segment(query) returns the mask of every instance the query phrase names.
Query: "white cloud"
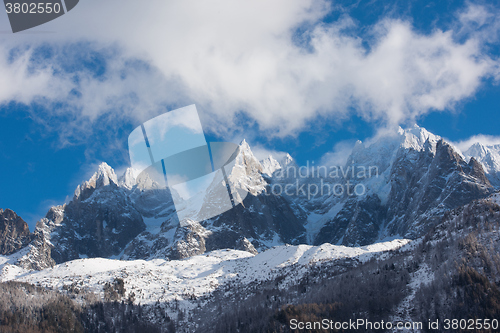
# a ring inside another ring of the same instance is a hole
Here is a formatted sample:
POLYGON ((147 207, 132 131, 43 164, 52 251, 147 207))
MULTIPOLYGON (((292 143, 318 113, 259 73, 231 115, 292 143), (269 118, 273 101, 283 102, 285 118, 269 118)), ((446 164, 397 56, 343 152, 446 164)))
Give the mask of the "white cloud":
POLYGON ((335 144, 332 151, 327 153, 323 155, 320 161, 320 165, 331 166, 345 166, 355 144, 355 140, 348 140, 344 141, 341 141, 335 144))
POLYGON ((469 3, 458 15, 458 25, 455 30, 458 37, 470 36, 474 36, 474 38, 489 42, 497 42, 499 37, 500 27, 500 22, 498 19, 498 10, 491 5, 486 4, 480 5, 469 3))
POLYGON ((22 53, 22 55, 9 62, 9 54, 10 48, 0 47, 0 68, 1 72, 0 79, 0 102, 17 101, 21 103, 29 104, 35 96, 42 96, 50 99, 60 97, 61 90, 66 90, 64 87, 64 81, 59 79, 54 79, 52 70, 50 67, 33 71, 29 71, 31 50, 22 53))
MULTIPOLYGON (((230 131, 235 128, 239 113, 243 112, 269 136, 295 135, 310 121, 320 115, 333 121, 349 117, 353 112, 367 120, 379 120, 390 126, 412 120, 431 111, 452 108, 457 102, 474 95, 484 78, 496 73, 499 64, 483 53, 484 34, 471 35, 464 43, 457 42, 452 31, 435 31, 427 36, 414 31, 409 22, 384 19, 373 27, 369 52, 364 48, 360 38, 347 31, 354 23, 347 17, 333 24, 319 23, 329 9, 326 1, 315 0, 245 1, 221 0, 212 2, 178 1, 151 1, 146 5, 139 1, 123 0, 102 2, 84 1, 68 14, 44 26, 45 30, 51 29, 68 32, 46 35, 21 35, 18 43, 39 43, 34 37, 56 45, 80 39, 94 41, 94 47, 116 45, 119 55, 112 56, 107 75, 98 80, 91 75, 82 75, 80 86, 81 98, 71 99, 72 106, 77 110, 75 123, 84 119, 90 123, 104 114, 145 120, 165 105, 181 106, 196 103, 201 112, 211 116, 204 116, 205 124, 218 134, 231 136, 230 131), (308 26, 311 48, 307 50, 293 42, 293 33, 298 26, 308 26), (139 58, 151 65, 149 71, 129 67, 127 59, 139 58)), ((0 102, 14 99, 25 102, 38 96, 66 100, 73 83, 70 74, 51 75, 51 66, 34 75, 27 74, 27 57, 22 58, 12 66, 5 61, 7 50, 4 46, 0 61, 1 80, 0 91, 12 82, 0 96, 0 102)), ((462 27, 471 22, 479 22, 482 27, 489 22, 479 6, 469 6, 470 11, 461 13, 457 23, 462 27)), ((12 37, 8 44, 13 45, 12 37)))
POLYGON ((462 152, 464 152, 474 144, 476 143, 480 143, 485 146, 489 146, 496 145, 500 144, 500 136, 487 135, 483 135, 482 134, 478 135, 475 135, 465 140, 464 140, 457 142, 452 142, 453 145, 458 148, 462 152))
POLYGON ((251 149, 254 156, 260 161, 261 161, 271 156, 276 160, 279 161, 285 158, 287 152, 279 151, 271 149, 259 144, 250 144, 251 149))

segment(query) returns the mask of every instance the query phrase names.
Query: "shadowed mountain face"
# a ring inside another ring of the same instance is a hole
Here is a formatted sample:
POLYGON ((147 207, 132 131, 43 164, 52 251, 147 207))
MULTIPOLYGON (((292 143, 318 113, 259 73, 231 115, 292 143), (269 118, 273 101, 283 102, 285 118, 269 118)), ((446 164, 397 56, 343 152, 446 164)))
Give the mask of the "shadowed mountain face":
POLYGON ((479 164, 473 159, 468 163, 443 140, 432 143, 427 140, 420 151, 413 148, 399 147, 390 166, 387 171, 387 184, 391 187, 387 197, 376 193, 370 193, 364 198, 349 198, 338 214, 326 223, 315 240, 315 244, 320 244, 326 242, 348 245, 365 245, 377 241, 381 238, 397 235, 407 238, 419 237, 429 230, 440 218, 445 211, 461 206, 475 199, 482 198, 492 193, 493 189, 479 164))
POLYGON ((0 209, 0 254, 5 255, 11 254, 25 246, 32 240, 32 236, 29 230, 27 223, 13 211, 9 209, 4 210, 0 209))
POLYGON ((119 186, 114 170, 106 164, 102 164, 90 180, 79 185, 71 202, 66 205, 51 209, 42 223, 49 226, 50 242, 55 245, 52 251, 52 258, 58 263, 83 257, 108 257, 119 254, 127 244, 145 229, 143 217, 132 203, 127 190, 119 186))
MULTIPOLYGON (((233 196, 237 199, 240 191, 248 192, 241 205, 211 219, 199 219, 206 207, 216 207, 219 203, 222 175, 215 177, 212 184, 183 204, 181 196, 173 189, 165 189, 145 174, 137 178, 134 169, 129 169, 119 179, 112 168, 103 163, 91 179, 78 186, 72 201, 64 206, 52 207, 47 216, 37 224, 38 243, 51 244, 51 256, 57 263, 84 257, 114 257, 124 259, 183 258, 217 249, 228 248, 244 250, 255 253, 280 244, 321 244, 326 242, 345 245, 367 245, 384 239, 398 237, 414 238, 424 234, 449 210, 490 194, 494 189, 488 178, 493 172, 486 174, 481 163, 474 158, 468 160, 445 141, 422 128, 416 127, 381 137, 366 145, 358 141, 344 167, 326 166, 322 174, 311 170, 301 172, 289 154, 281 162, 271 157, 261 161, 256 159, 247 143, 243 141, 236 159, 226 170, 233 196), (194 218, 178 221, 176 208, 185 210, 194 218)), ((33 250, 31 254, 34 259, 37 252, 33 250)))

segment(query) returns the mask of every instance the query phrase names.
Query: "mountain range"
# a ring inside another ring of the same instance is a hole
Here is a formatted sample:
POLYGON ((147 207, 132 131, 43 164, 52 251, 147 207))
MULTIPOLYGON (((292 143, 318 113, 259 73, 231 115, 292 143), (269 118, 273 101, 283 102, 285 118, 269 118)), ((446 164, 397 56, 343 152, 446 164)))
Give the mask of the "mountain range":
MULTIPOLYGON (((186 332, 214 330, 218 332, 251 331, 287 331, 287 319, 308 315, 347 318, 389 319, 395 321, 416 321, 422 318, 436 319, 461 313, 465 317, 481 303, 488 309, 500 299, 495 283, 500 283, 499 231, 500 203, 498 189, 499 147, 476 143, 463 152, 441 138, 417 126, 379 136, 365 143, 358 141, 343 165, 298 165, 288 153, 278 160, 271 155, 259 162, 246 141, 241 142, 235 158, 225 169, 230 187, 220 186, 224 178, 220 175, 203 191, 185 198, 173 189, 165 188, 148 175, 129 168, 119 177, 107 163, 102 163, 90 179, 79 184, 68 204, 52 207, 31 233, 23 219, 10 209, 0 210, 0 281, 9 285, 1 284, 0 299, 21 311, 33 311, 16 303, 35 294, 58 300, 64 308, 74 309, 72 318, 89 331, 103 332, 111 330, 126 331, 125 327, 147 327, 151 331, 186 332), (203 210, 218 206, 221 188, 230 190, 239 205, 213 218, 203 220, 203 210), (466 298, 470 295, 490 295, 488 299, 466 298), (479 287, 490 291, 477 293, 479 287)), ((54 311, 45 304, 40 319, 54 311)), ((67 315, 67 310, 53 314, 57 319, 67 315)), ((0 318, 11 312, 0 307, 0 318)), ((477 309, 476 318, 488 315, 477 309)))
MULTIPOLYGON (((463 153, 446 141, 422 128, 415 126, 380 136, 368 143, 357 142, 344 165, 299 167, 288 153, 278 161, 272 155, 259 162, 245 139, 241 142, 236 159, 228 168, 228 178, 234 188, 248 192, 242 204, 216 217, 198 222, 194 219, 179 221, 172 198, 181 196, 173 189, 164 188, 150 177, 129 168, 119 178, 109 165, 102 163, 92 177, 77 187, 71 201, 64 205, 52 207, 44 218, 39 221, 33 233, 17 243, 26 245, 26 239, 31 240, 28 253, 18 260, 21 267, 38 269, 77 259, 98 257, 128 260, 161 258, 180 259, 214 250, 230 248, 256 254, 277 245, 292 244, 362 246, 397 238, 415 239, 423 235, 440 220, 445 212, 477 199, 486 197, 495 191, 500 170, 499 146, 486 146, 476 143, 463 153)), ((196 194, 197 203, 186 202, 185 209, 195 209, 191 214, 195 217, 205 206, 216 204, 217 196, 208 188, 205 193, 196 194)))

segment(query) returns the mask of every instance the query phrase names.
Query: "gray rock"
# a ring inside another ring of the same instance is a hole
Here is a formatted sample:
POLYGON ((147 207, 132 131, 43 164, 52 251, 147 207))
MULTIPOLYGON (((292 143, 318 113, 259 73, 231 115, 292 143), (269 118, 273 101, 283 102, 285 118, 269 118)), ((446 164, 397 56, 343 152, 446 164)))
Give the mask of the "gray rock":
POLYGON ((4 210, 0 208, 0 254, 7 255, 14 253, 27 245, 32 240, 33 236, 29 230, 28 224, 12 210, 8 209, 4 210))

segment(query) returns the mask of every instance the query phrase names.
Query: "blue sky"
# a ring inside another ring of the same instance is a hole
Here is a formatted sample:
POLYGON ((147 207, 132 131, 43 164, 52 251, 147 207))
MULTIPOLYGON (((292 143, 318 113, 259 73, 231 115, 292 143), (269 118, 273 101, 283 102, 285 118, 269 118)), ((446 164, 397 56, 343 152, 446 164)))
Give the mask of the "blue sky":
POLYGON ((120 172, 128 166, 127 135, 141 123, 168 110, 196 103, 208 139, 238 142, 245 137, 261 154, 271 151, 288 152, 301 163, 311 160, 320 161, 325 154, 373 136, 381 129, 416 123, 456 143, 480 134, 500 137, 499 44, 499 6, 493 1, 339 1, 301 0, 244 2, 224 0, 203 3, 187 1, 153 1, 147 6, 131 0, 83 1, 69 13, 54 21, 23 33, 12 34, 5 13, 0 13, 0 182, 0 207, 13 209, 29 222, 31 230, 51 205, 62 203, 70 198, 77 185, 90 177, 99 163, 104 160, 120 172))

